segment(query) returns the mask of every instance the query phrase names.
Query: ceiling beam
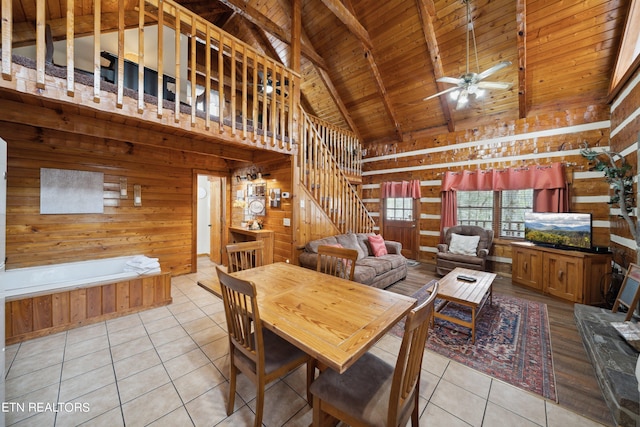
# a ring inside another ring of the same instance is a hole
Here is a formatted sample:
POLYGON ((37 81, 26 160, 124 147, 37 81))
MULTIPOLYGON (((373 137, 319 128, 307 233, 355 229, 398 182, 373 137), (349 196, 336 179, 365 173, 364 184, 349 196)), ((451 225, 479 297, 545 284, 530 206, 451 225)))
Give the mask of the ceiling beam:
MULTIPOLYGON (((422 28, 433 68, 434 78, 435 78, 438 92, 448 89, 443 84, 436 81, 440 78, 445 76, 440 55, 438 42, 435 34, 433 22, 435 15, 435 6, 432 0, 416 0, 417 7, 421 22, 422 28)), ((453 120, 450 106, 445 97, 438 96, 441 107, 449 132, 455 131, 455 124, 453 120)))
MULTIPOLYGON (((218 0, 222 3, 244 18, 248 20, 260 28, 276 37, 287 44, 291 46, 291 36, 274 22, 253 7, 240 0, 218 0)), ((313 50, 303 40, 301 46, 301 53, 314 64, 320 68, 327 69, 325 61, 313 50)))
MULTIPOLYGON (((370 69, 375 80, 379 93, 382 98, 385 109, 395 129, 396 136, 399 141, 403 141, 403 133, 394 108, 392 104, 376 62, 372 50, 368 49, 364 42, 361 42, 365 53, 365 57, 368 61, 370 69)), ((354 13, 354 9, 350 0, 345 0, 345 5, 351 13, 354 13)))
POLYGON ((366 46, 367 50, 371 50, 373 46, 367 30, 366 30, 349 10, 338 0, 322 0, 322 2, 349 30, 352 33, 366 46))
POLYGON ((527 65, 526 48, 526 0, 517 0, 516 5, 517 35, 518 69, 518 92, 519 114, 520 119, 526 118, 528 114, 528 101, 526 87, 526 69, 527 65))
POLYGON ((346 106, 339 95, 336 89, 326 71, 322 69, 317 69, 318 72, 325 85, 329 91, 331 96, 336 104, 339 110, 344 117, 350 128, 361 142, 362 142, 361 136, 346 106))

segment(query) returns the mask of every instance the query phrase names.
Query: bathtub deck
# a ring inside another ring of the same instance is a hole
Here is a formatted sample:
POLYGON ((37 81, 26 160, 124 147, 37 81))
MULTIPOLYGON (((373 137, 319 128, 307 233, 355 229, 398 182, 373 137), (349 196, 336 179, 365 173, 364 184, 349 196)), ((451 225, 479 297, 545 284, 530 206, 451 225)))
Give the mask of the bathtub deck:
POLYGON ((42 295, 32 295, 7 301, 5 305, 6 328, 5 332, 7 345, 89 324, 171 303, 171 273, 161 273, 110 283, 73 289, 42 295))

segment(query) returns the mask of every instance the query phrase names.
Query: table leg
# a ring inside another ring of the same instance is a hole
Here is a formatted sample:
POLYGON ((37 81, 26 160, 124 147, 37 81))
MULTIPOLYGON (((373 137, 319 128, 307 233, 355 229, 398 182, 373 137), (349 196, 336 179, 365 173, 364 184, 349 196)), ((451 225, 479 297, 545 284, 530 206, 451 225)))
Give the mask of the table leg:
POLYGON ((472 344, 475 344, 475 335, 476 317, 476 311, 475 307, 472 307, 472 320, 471 324, 472 336, 472 344))

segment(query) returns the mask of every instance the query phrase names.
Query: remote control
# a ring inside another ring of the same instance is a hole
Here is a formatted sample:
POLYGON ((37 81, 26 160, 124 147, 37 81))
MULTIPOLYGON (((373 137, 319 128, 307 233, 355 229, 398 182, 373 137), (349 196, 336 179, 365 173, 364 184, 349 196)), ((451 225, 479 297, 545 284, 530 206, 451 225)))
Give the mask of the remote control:
POLYGON ((458 275, 457 278, 458 279, 463 281, 472 282, 476 282, 477 279, 473 277, 469 276, 462 275, 458 275))

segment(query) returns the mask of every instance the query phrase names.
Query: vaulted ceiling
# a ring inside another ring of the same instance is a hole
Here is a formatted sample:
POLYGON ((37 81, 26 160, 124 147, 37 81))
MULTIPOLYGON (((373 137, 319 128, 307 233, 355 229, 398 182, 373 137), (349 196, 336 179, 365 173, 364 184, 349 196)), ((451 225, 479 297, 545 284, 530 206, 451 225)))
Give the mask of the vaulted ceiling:
MULTIPOLYGON (((301 89, 305 104, 310 113, 328 121, 353 130, 365 141, 399 140, 420 131, 445 132, 491 122, 501 122, 529 116, 548 110, 558 110, 604 102, 608 96, 609 84, 628 7, 628 0, 596 0, 574 1, 548 0, 468 0, 479 55, 476 62, 471 38, 470 72, 483 71, 505 60, 513 64, 493 74, 486 80, 512 83, 509 90, 488 90, 482 99, 472 99, 466 108, 456 109, 456 102, 446 95, 424 101, 426 97, 453 86, 436 80, 442 76, 459 77, 466 70, 467 5, 461 0, 301 0, 302 38, 301 89)), ((292 0, 178 0, 186 7, 195 11, 210 21, 289 65, 292 0)))
MULTIPOLYGON (((486 70, 504 60, 513 64, 496 72, 485 80, 511 83, 511 89, 491 89, 480 99, 472 99, 466 108, 456 109, 456 102, 447 96, 424 99, 453 85, 436 81, 442 77, 459 77, 466 71, 467 4, 462 0, 299 0, 301 12, 301 91, 303 105, 308 112, 336 125, 353 130, 363 142, 408 140, 414 134, 433 134, 469 128, 482 124, 501 123, 550 111, 562 111, 575 106, 587 106, 607 102, 610 81, 630 0, 468 0, 479 55, 476 63, 471 39, 470 72, 486 70)), ((182 5, 289 67, 292 29, 292 6, 297 0, 178 0, 182 5)), ((14 24, 31 22, 35 0, 13 0, 14 24)), ((48 14, 63 10, 64 0, 47 0, 48 14)), ((85 14, 91 14, 91 2, 76 2, 76 10, 81 3, 85 14)), ((102 0, 104 12, 116 0, 102 0)), ((138 1, 123 0, 132 10, 138 1)))

